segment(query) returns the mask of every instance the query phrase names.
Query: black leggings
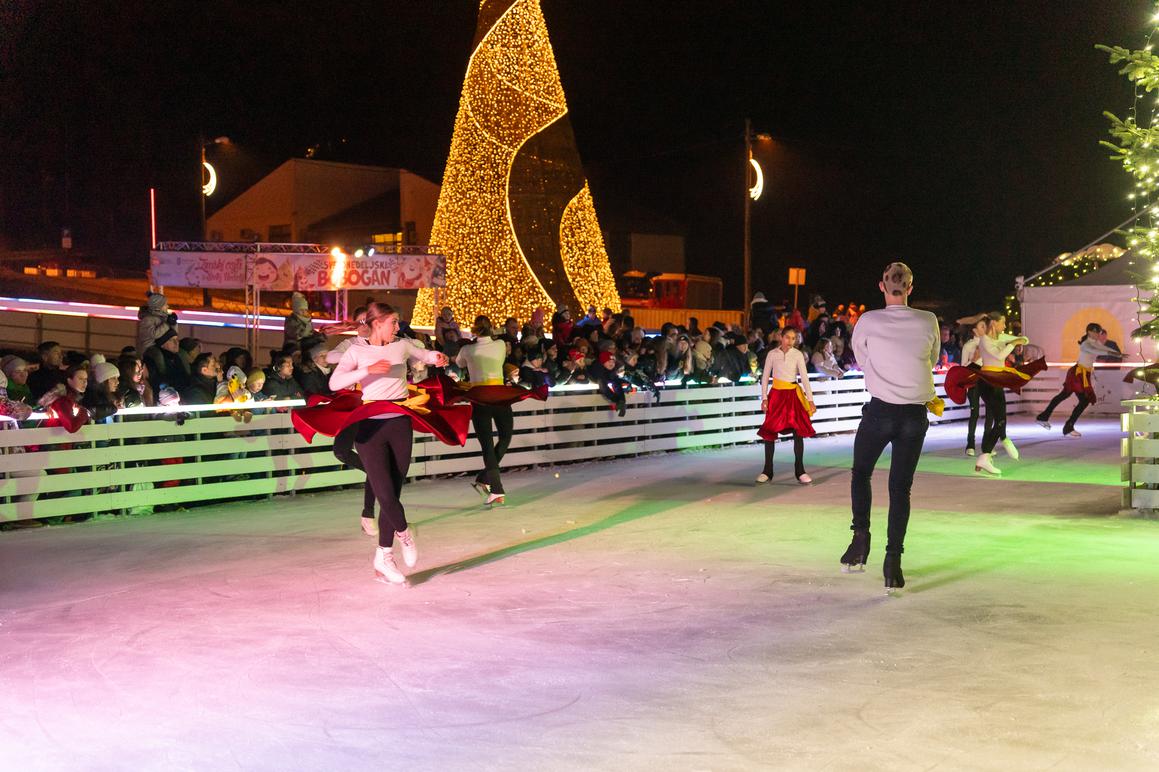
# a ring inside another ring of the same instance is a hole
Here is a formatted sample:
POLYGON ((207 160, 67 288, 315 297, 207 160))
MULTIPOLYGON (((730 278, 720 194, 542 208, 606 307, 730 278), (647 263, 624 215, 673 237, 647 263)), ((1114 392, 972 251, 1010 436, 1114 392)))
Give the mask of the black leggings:
MULTIPOLYGON (((795 460, 795 476, 799 478, 801 475, 805 474, 805 470, 803 462, 803 438, 794 430, 790 430, 790 434, 793 439, 793 444, 795 460)), ((765 463, 763 473, 769 477, 773 477, 773 463, 776 441, 768 441, 764 441, 765 463)))
MULTIPOLYGON (((332 451, 336 458, 347 466, 356 469, 365 473, 365 469, 360 458, 353 448, 360 423, 355 423, 342 430, 334 439, 332 451)), ((364 482, 364 502, 361 516, 365 518, 372 518, 374 514, 374 508, 375 496, 368 477, 364 482)))
POLYGON ((492 493, 500 494, 504 493, 500 475, 499 466, 511 442, 513 430, 513 409, 509 406, 497 406, 475 405, 472 414, 472 424, 481 448, 484 465, 484 469, 476 475, 476 482, 489 484, 492 493), (495 440, 492 427, 498 434, 498 441, 495 440))
POLYGON ((363 463, 380 508, 379 521, 379 546, 388 547, 393 546, 394 533, 405 531, 408 527, 403 506, 400 500, 401 492, 410 465, 413 435, 413 429, 410 417, 405 415, 395 418, 362 420, 357 425, 355 447, 363 463))
MULTIPOLYGON (((968 422, 967 449, 975 449, 975 441, 976 431, 979 415, 979 409, 981 392, 977 385, 968 390, 967 394, 970 407, 970 414, 968 422)), ((993 415, 987 410, 984 421, 983 437, 993 424, 993 415)))
POLYGON ((1085 410, 1092 403, 1085 392, 1073 392, 1065 387, 1052 399, 1045 410, 1035 418, 1039 421, 1048 421, 1055 408, 1073 393, 1077 398, 1077 403, 1071 414, 1064 425, 1063 433, 1068 434, 1074 430, 1077 421, 1085 410))
POLYGON ((988 422, 993 415, 993 422, 983 435, 982 448, 982 453, 991 453, 999 440, 1006 437, 1006 404, 1005 391, 1000 387, 996 387, 980 379, 974 388, 979 389, 981 399, 986 409, 988 422))

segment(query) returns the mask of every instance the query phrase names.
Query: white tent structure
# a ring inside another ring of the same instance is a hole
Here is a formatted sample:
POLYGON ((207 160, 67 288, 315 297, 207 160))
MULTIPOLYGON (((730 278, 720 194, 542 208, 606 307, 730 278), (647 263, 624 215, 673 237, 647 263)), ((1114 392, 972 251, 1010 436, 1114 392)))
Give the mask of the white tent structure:
MULTIPOLYGON (((1054 371, 1063 370, 1077 359, 1079 342, 1089 322, 1097 322, 1109 332, 1109 339, 1118 343, 1125 356, 1124 363, 1155 362, 1157 349, 1150 338, 1139 343, 1131 339, 1130 332, 1138 326, 1139 303, 1130 254, 1103 244, 1083 251, 1114 249, 1119 255, 1095 269, 1072 280, 1043 286, 1023 286, 1019 290, 1022 312, 1022 330, 1032 343, 1040 347, 1054 371)), ((1118 412, 1120 400, 1134 397, 1143 384, 1124 384, 1119 370, 1097 373, 1096 384, 1100 407, 1118 412)), ((1078 257, 1065 256, 1059 261, 1078 257)))

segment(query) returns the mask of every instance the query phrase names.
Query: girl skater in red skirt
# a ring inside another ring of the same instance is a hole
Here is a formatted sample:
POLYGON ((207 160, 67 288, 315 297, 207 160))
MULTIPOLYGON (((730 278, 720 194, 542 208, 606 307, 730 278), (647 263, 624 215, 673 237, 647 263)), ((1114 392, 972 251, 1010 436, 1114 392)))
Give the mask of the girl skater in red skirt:
POLYGON ((809 484, 813 481, 805 471, 803 460, 803 438, 816 436, 809 417, 816 412, 804 355, 795 347, 799 337, 798 330, 788 326, 782 331, 781 345, 767 354, 761 380, 762 408, 766 417, 758 432, 764 444, 765 460, 763 472, 755 479, 758 484, 768 483, 773 474, 773 461, 776 440, 780 434, 790 434, 793 439, 795 462, 794 474, 800 484, 809 484), (800 385, 796 384, 799 375, 800 385))
POLYGON ((1050 418, 1055 408, 1063 401, 1073 394, 1077 397, 1077 404, 1065 423, 1062 431, 1064 436, 1081 437, 1075 426, 1086 407, 1098 401, 1093 387, 1094 363, 1099 356, 1122 358, 1121 353, 1107 345, 1108 333, 1098 323, 1092 322, 1087 325, 1083 338, 1079 340, 1080 347, 1077 362, 1068 370, 1062 389, 1036 418, 1037 422, 1046 429, 1051 429, 1050 418))

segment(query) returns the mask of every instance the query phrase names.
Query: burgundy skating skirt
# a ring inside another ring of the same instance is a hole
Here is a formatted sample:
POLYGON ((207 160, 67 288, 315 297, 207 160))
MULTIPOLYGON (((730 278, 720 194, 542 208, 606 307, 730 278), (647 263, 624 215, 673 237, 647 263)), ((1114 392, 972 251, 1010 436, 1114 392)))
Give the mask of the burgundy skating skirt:
POLYGON ((767 411, 763 424, 758 430, 758 436, 767 441, 775 441, 780 434, 794 429, 801 438, 816 436, 804 399, 803 393, 799 386, 792 389, 771 388, 769 393, 767 411))
POLYGON ((944 382, 945 394, 957 404, 965 404, 967 397, 967 391, 976 385, 980 380, 998 388, 1008 389, 1017 393, 1036 375, 1046 369, 1046 361, 1044 357, 1017 366, 1004 368, 1000 370, 985 368, 977 369, 955 365, 947 371, 944 382))
POLYGON ((1095 404, 1097 400, 1093 385, 1093 371, 1077 364, 1068 369, 1064 383, 1064 389, 1073 393, 1085 395, 1091 404, 1095 404))

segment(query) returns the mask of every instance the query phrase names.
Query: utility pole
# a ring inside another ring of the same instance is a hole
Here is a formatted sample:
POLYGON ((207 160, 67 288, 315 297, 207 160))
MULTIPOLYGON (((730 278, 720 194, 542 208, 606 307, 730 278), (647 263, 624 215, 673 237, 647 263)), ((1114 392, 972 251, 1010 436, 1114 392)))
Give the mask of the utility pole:
POLYGON ((744 143, 745 152, 743 162, 745 173, 745 184, 743 188, 744 204, 743 272, 743 287, 742 310, 746 308, 752 297, 751 272, 751 199, 748 183, 750 160, 752 156, 752 142, 751 119, 745 118, 744 143))

